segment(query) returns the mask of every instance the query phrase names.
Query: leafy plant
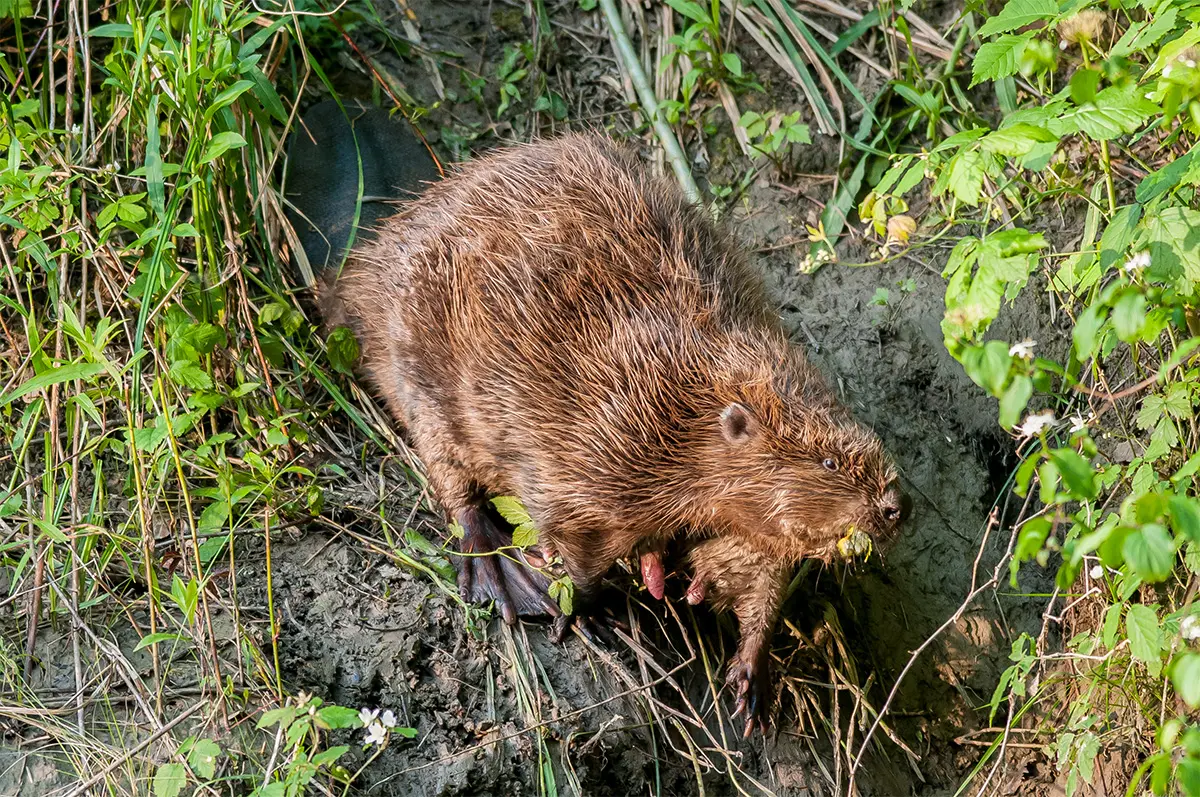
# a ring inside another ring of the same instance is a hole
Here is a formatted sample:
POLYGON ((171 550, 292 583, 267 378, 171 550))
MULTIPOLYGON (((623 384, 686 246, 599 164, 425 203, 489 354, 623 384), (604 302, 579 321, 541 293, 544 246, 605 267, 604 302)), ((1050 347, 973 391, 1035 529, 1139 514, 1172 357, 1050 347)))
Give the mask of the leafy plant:
MULTIPOLYGON (((1200 10, 1187 1, 1142 5, 1119 2, 1106 7, 1068 8, 1040 0, 1011 0, 977 31, 983 41, 972 62, 971 86, 985 85, 1010 103, 1017 74, 1034 81, 1024 106, 1011 108, 994 128, 974 122, 922 150, 896 156, 859 210, 879 234, 917 186, 926 182, 937 203, 925 223, 972 224, 979 232, 959 238, 942 274, 947 280, 942 329, 947 347, 975 383, 999 401, 999 424, 1031 442, 1014 480, 1019 496, 1035 492, 1045 510, 1022 522, 1011 568, 1015 586, 1022 562, 1055 567, 1058 590, 1102 602, 1103 628, 1083 631, 1070 641, 1073 668, 1064 675, 1071 706, 1053 747, 1070 796, 1093 778, 1096 755, 1126 737, 1107 718, 1104 707, 1123 706, 1159 730, 1129 788, 1132 794, 1143 781, 1156 796, 1167 793, 1172 782, 1186 794, 1200 794, 1200 727, 1166 695, 1173 690, 1183 707, 1200 708, 1200 658, 1190 650, 1195 620, 1183 587, 1200 573, 1200 510, 1194 479, 1200 460, 1194 412, 1200 386, 1200 213, 1195 209, 1200 176, 1197 148, 1195 47, 1200 40, 1200 10), (1035 356, 1032 343, 985 339, 1002 307, 1029 289, 1039 274, 1073 321, 1070 349, 1064 361, 1035 356), (1087 207, 1080 244, 1058 253, 1044 234, 1018 226, 1018 220, 1060 195, 1072 195, 1087 207), (1119 460, 1093 437, 1103 412, 1123 398, 1141 402, 1128 440, 1134 456, 1119 460), (1115 145, 1153 161, 1132 192, 1117 188, 1115 145), (1082 171, 1066 166, 1067 151, 1090 153, 1082 171), (1138 384, 1119 391, 1111 385, 1121 372, 1138 384), (1084 406, 1084 396, 1103 403, 1098 410, 1084 406)), ((1026 685, 1050 664, 1041 640, 1022 637, 988 707, 993 717, 1004 704, 1018 717, 1051 692, 1026 685)), ((933 102, 896 87, 899 94, 933 119, 933 102)))

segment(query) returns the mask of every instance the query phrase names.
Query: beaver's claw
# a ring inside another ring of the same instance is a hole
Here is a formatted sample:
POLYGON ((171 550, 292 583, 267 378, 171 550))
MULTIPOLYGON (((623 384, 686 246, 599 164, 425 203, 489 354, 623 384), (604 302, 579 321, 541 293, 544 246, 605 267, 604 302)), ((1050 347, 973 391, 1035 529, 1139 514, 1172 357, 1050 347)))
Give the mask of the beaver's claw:
POLYGON ((731 663, 726 682, 735 689, 735 709, 730 718, 745 717, 743 738, 750 738, 756 724, 763 734, 767 733, 768 719, 768 712, 771 702, 771 694, 768 665, 766 661, 746 663, 739 657, 731 663))
POLYGON ((619 630, 628 633, 628 626, 615 618, 608 612, 587 612, 556 616, 551 632, 551 639, 556 643, 563 642, 572 625, 579 629, 580 633, 592 643, 609 648, 614 648, 616 640, 614 631, 619 630))

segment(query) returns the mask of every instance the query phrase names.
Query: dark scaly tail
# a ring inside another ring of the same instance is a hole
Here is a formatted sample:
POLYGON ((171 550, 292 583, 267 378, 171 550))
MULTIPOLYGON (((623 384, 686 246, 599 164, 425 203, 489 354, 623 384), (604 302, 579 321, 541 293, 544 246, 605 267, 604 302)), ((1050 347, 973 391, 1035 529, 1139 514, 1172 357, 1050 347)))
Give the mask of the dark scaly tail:
POLYGON ((293 134, 289 145, 284 184, 285 212, 298 237, 302 253, 293 253, 293 264, 304 283, 310 286, 325 269, 340 268, 349 247, 355 242, 371 236, 378 221, 396 212, 392 202, 417 196, 427 183, 440 178, 440 169, 423 140, 403 115, 390 115, 382 109, 353 102, 344 102, 344 107, 331 100, 316 104, 305 114, 293 134))

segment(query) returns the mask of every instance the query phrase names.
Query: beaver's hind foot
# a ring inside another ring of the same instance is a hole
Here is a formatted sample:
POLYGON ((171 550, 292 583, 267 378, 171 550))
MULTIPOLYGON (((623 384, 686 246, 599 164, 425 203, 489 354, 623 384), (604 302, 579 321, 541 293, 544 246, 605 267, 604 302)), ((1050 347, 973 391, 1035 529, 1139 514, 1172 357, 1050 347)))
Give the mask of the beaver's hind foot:
POLYGON ((548 595, 549 578, 529 564, 521 550, 513 546, 511 534, 500 528, 481 506, 471 506, 459 510, 454 517, 465 533, 459 547, 463 555, 458 563, 458 587, 464 600, 480 603, 495 601, 506 623, 514 624, 518 616, 557 616, 561 613, 548 595))

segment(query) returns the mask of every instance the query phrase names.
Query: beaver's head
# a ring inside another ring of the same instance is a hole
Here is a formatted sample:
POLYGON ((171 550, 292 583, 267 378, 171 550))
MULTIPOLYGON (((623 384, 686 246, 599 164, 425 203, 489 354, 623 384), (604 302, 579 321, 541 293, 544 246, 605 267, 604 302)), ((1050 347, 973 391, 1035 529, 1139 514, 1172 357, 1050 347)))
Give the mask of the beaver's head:
POLYGON ((834 559, 861 555, 892 540, 909 511, 911 503, 901 490, 896 470, 877 435, 851 419, 841 407, 812 395, 794 394, 786 390, 773 390, 726 404, 712 421, 719 433, 718 453, 721 486, 714 513, 780 557, 798 560, 804 558, 834 559))

